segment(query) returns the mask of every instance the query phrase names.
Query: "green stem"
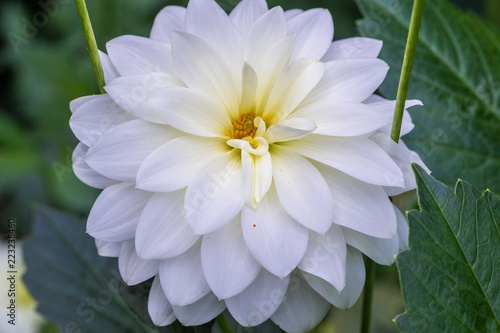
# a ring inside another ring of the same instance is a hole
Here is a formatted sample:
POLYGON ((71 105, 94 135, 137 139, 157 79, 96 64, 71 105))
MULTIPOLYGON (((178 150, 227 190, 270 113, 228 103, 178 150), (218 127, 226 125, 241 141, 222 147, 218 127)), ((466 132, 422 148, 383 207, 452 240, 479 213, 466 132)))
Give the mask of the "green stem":
POLYGON ((399 142, 400 135, 408 88, 410 77, 418 39, 418 35, 420 28, 425 2, 425 0, 415 0, 414 3, 411 18, 410 25, 406 47, 403 64, 399 85, 394 116, 391 133, 391 137, 395 142, 399 142))
POLYGON ((223 313, 219 315, 216 320, 222 331, 222 332, 227 333, 233 333, 233 330, 223 313))
POLYGON ((362 307, 362 323, 360 333, 368 333, 370 330, 371 312, 372 306, 373 292, 375 273, 375 263, 369 258, 365 257, 366 276, 366 280, 364 288, 363 302, 362 307))
POLYGON ((75 0, 75 2, 79 17, 87 47, 96 79, 101 93, 105 93, 104 87, 105 83, 103 70, 98 51, 97 45, 93 31, 88 12, 86 5, 85 0, 75 0))

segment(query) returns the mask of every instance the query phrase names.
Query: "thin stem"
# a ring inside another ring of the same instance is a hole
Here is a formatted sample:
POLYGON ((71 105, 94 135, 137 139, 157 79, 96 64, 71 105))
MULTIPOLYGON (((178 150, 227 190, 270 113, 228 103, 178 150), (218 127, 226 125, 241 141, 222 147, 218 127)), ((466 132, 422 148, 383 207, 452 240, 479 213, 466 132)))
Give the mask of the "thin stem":
POLYGON ((85 0, 75 0, 75 2, 79 17, 87 47, 96 79, 101 93, 105 93, 104 88, 105 83, 103 70, 98 51, 97 45, 93 31, 88 12, 86 5, 85 0))
POLYGON ((375 263, 369 258, 365 257, 366 276, 366 280, 364 288, 363 302, 362 307, 362 323, 360 333, 367 333, 370 331, 371 313, 372 306, 373 292, 375 272, 375 263))
POLYGON ((418 35, 420 28, 425 2, 425 0, 415 0, 414 3, 411 18, 410 25, 406 47, 403 64, 399 85, 394 116, 391 133, 391 137, 395 142, 399 142, 400 135, 404 111, 410 77, 418 39, 418 35))
POLYGON ((233 333, 233 330, 229 323, 224 315, 225 314, 221 314, 217 317, 216 321, 220 327, 223 333, 233 333))

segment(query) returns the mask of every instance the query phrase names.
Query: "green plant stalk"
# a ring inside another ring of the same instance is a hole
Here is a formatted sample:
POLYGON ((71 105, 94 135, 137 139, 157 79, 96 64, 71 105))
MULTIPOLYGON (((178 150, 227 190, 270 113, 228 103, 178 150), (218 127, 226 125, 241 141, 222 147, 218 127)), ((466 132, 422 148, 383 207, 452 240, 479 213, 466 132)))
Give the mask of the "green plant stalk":
POLYGON ((233 330, 223 313, 217 317, 216 321, 220 327, 223 333, 233 333, 233 330))
POLYGON ((370 330, 371 314, 373 294, 374 285, 375 269, 375 264, 372 260, 365 256, 366 281, 364 287, 364 291, 362 307, 362 317, 361 328, 360 333, 368 333, 370 330))
POLYGON ((411 71, 415 54, 422 17, 425 4, 425 0, 415 0, 413 6, 409 30, 405 52, 398 90, 394 116, 391 133, 391 138, 397 143, 399 140, 405 106, 411 71))
POLYGON ((98 51, 97 45, 93 31, 88 12, 86 5, 85 0, 75 0, 75 3, 84 35, 87 47, 98 86, 101 93, 105 93, 104 86, 105 85, 104 74, 98 51))

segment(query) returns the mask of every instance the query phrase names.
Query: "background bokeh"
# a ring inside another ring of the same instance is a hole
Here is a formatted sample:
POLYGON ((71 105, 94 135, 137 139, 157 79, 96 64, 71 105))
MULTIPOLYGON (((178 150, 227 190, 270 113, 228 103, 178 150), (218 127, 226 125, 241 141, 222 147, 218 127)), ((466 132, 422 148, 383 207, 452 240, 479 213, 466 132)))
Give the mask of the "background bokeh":
MULTIPOLYGON (((6 232, 8 218, 15 217, 17 221, 18 240, 21 241, 29 233, 33 206, 38 203, 84 216, 88 213, 99 191, 83 184, 75 177, 71 167, 71 154, 77 142, 68 125, 70 114, 68 103, 77 97, 98 93, 74 3, 69 0, 1 0, 0 11, 0 236, 6 232)), ((104 50, 106 42, 115 37, 126 34, 148 36, 155 14, 166 5, 185 5, 187 1, 134 0, 88 0, 87 4, 94 28, 99 49, 104 50)), ((398 278, 394 267, 378 267, 375 296, 374 317, 374 332, 396 332, 391 319, 403 310, 398 284, 398 278)), ((358 35, 355 22, 361 16, 353 0, 293 0, 289 1, 269 0, 269 7, 280 5, 286 9, 322 7, 331 9, 335 25, 335 40, 358 35)), ((334 310, 322 326, 318 327, 317 332, 349 332, 358 330, 360 302, 347 312, 334 310)), ((467 10, 472 10, 500 26, 500 0, 455 0, 456 4, 467 10)), ((224 9, 231 10, 239 0, 222 0, 218 1, 224 9)), ((38 327, 32 331, 57 332, 56 328, 47 324, 38 327)), ((31 306, 27 295, 26 308, 31 306)))

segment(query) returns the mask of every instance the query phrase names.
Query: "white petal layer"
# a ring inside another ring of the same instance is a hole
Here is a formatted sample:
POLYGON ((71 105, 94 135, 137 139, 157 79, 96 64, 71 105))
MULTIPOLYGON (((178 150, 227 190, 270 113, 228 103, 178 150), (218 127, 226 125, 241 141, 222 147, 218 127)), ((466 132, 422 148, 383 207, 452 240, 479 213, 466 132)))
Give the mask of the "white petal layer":
POLYGON ((333 212, 333 222, 338 225, 344 226, 358 231, 371 236, 382 238, 392 238, 396 235, 397 226, 396 217, 391 202, 381 187, 365 183, 336 170, 320 164, 316 163, 316 167, 320 170, 330 189, 334 205, 333 212))
POLYGON ((377 58, 382 48, 383 41, 370 38, 360 37, 354 37, 335 41, 331 44, 328 50, 321 60, 325 62, 336 60, 358 58, 377 58))
POLYGON ((208 165, 214 158, 229 151, 230 148, 225 144, 224 139, 218 139, 190 136, 183 136, 165 143, 153 152, 145 159, 137 173, 137 187, 146 190, 156 192, 163 192, 179 190, 189 185, 198 172, 208 165))
POLYGON ((70 109, 71 113, 73 113, 82 105, 96 98, 96 96, 95 95, 91 95, 89 96, 85 96, 77 98, 71 101, 69 104, 70 109))
POLYGON ((401 170, 404 176, 404 186, 400 186, 386 187, 385 190, 391 197, 416 188, 415 177, 411 168, 411 163, 415 163, 420 165, 428 172, 430 172, 418 155, 418 154, 408 149, 401 139, 397 145, 387 134, 378 132, 370 137, 370 139, 385 150, 390 155, 401 170))
POLYGON ((126 112, 106 94, 102 94, 94 97, 78 107, 71 116, 70 121, 70 126, 73 132, 78 139, 87 146, 91 146, 95 141, 100 139, 103 134, 115 126, 135 118, 134 116, 126 112))
POLYGON ((395 261, 395 257, 398 252, 399 244, 399 239, 397 234, 391 239, 384 239, 372 237, 360 232, 358 232, 348 228, 342 228, 346 243, 359 250, 378 264, 383 265, 390 265, 395 261))
POLYGON ((212 233, 203 236, 201 251, 201 258, 204 274, 213 293, 220 299, 224 299, 235 296, 241 292, 253 282, 261 269, 261 265, 253 257, 244 241, 241 226, 240 215, 224 227, 212 233))
POLYGON ((315 121, 309 119, 297 118, 289 118, 282 121, 278 124, 270 126, 265 134, 265 138, 270 144, 276 142, 287 141, 299 139, 306 136, 316 130, 317 126, 315 121))
POLYGON ((141 213, 152 194, 147 192, 136 189, 133 183, 120 183, 108 187, 102 191, 94 204, 88 218, 87 225, 87 231, 92 237, 109 242, 120 242, 134 238, 136 229, 139 219, 141 213))
POLYGON ((150 35, 150 39, 161 41, 166 43, 170 43, 171 39, 171 35, 173 30, 184 30, 185 23, 184 25, 186 11, 186 7, 174 6, 168 6, 164 8, 156 15, 150 35))
POLYGON ((408 236, 409 228, 408 223, 405 217, 397 207, 393 205, 396 214, 398 226, 397 230, 399 242, 399 252, 406 250, 409 248, 408 240, 408 236))
POLYGON ((134 240, 123 242, 118 262, 120 274, 127 285, 135 285, 145 281, 158 274, 158 260, 146 260, 140 259, 137 255, 134 244, 134 240))
POLYGON ((103 189, 109 186, 113 185, 117 183, 117 181, 104 176, 103 176, 88 166, 86 159, 86 155, 89 148, 80 142, 76 147, 72 155, 73 170, 76 176, 84 183, 90 186, 97 188, 103 189))
POLYGON ((165 259, 160 261, 159 274, 162 287, 169 301, 174 307, 179 306, 185 306, 194 303, 202 298, 210 292, 210 288, 204 276, 201 261, 201 240, 190 249, 178 256, 170 259, 165 259))
POLYGON ((346 264, 347 270, 346 279, 348 282, 343 290, 339 293, 331 284, 320 278, 304 272, 303 275, 309 285, 329 302, 339 308, 345 310, 351 307, 355 304, 362 292, 365 280, 365 269, 362 254, 354 248, 348 247, 346 264))
POLYGON ((182 307, 173 306, 173 310, 175 315, 181 323, 185 326, 195 326, 203 324, 209 322, 223 312, 225 308, 225 302, 217 299, 217 297, 211 292, 196 302, 182 307))
POLYGON ((330 46, 333 38, 333 34, 334 30, 332 17, 329 11, 325 9, 315 8, 317 9, 311 9, 299 14, 288 20, 288 33, 296 33, 294 49, 292 55, 292 59, 311 57, 317 59, 321 59, 330 46))
POLYGON ((241 325, 247 327, 259 325, 271 317, 280 305, 285 295, 289 281, 289 276, 282 279, 270 273, 263 268, 253 283, 247 288, 236 296, 225 300, 226 305, 233 318, 241 325))
POLYGON ((169 44, 138 36, 125 35, 116 38, 110 41, 105 45, 109 56, 113 64, 117 70, 122 76, 140 74, 146 74, 156 72, 173 72, 173 64, 171 54, 171 48, 169 44))
POLYGON ((115 126, 104 134, 101 139, 94 143, 89 149, 86 160, 90 167, 105 176, 114 179, 122 181, 135 181, 139 167, 148 155, 161 145, 179 136, 181 133, 168 126, 156 125, 137 119, 115 126))
POLYGON ((108 83, 120 76, 120 75, 113 64, 112 63, 108 55, 105 53, 99 50, 99 58, 100 58, 104 74, 105 83, 108 83))
POLYGON ((291 150, 275 145, 271 154, 272 158, 273 176, 279 199, 288 214, 301 224, 310 229, 322 234, 326 232, 330 227, 332 223, 333 209, 333 203, 328 186, 319 171, 307 160, 291 150))
POLYGON ((213 231, 229 223, 240 211, 244 203, 241 193, 241 169, 240 152, 235 149, 227 153, 216 158, 206 166, 196 176, 188 187, 186 192, 184 204, 186 216, 193 230, 196 234, 205 234, 213 231))
POLYGON ((232 10, 229 16, 231 20, 238 30, 242 36, 245 36, 248 31, 258 18, 265 14, 268 10, 267 4, 265 0, 243 0, 232 10))
POLYGON ((358 136, 366 134, 382 128, 392 122, 392 115, 386 114, 382 114, 376 109, 366 104, 358 103, 331 101, 322 101, 324 102, 313 103, 307 106, 297 110, 293 114, 294 117, 298 117, 311 119, 316 123, 317 127, 314 133, 331 136, 358 136))
POLYGON ((265 268, 272 273, 282 278, 288 275, 298 264, 305 253, 309 236, 308 230, 290 217, 282 207, 277 195, 275 187, 271 187, 267 194, 254 210, 245 205, 242 210, 242 228, 245 241, 248 247, 257 261, 265 268))
POLYGON ((108 242, 97 239, 95 241, 97 250, 99 255, 101 256, 108 257, 119 257, 121 251, 122 243, 120 242, 108 242))
POLYGON ((151 318, 153 322, 156 326, 166 326, 172 324, 176 319, 173 309, 171 305, 167 299, 161 286, 160 280, 157 275, 154 280, 149 293, 148 302, 148 311, 151 318))
POLYGON ((227 111, 213 103, 211 99, 191 89, 184 87, 172 87, 170 88, 160 89, 152 92, 148 102, 155 110, 157 115, 168 124, 175 128, 187 133, 200 136, 217 137, 225 136, 225 130, 232 127, 227 111))
POLYGON ((337 290, 342 290, 346 283, 346 253, 347 251, 346 242, 341 228, 333 224, 328 232, 323 236, 316 233, 311 233, 307 250, 303 258, 298 267, 302 271, 309 273, 322 278, 334 286, 337 290))
POLYGON ((404 186, 404 181, 402 173, 398 166, 387 153, 387 152, 372 141, 364 137, 352 137, 348 138, 340 137, 332 137, 316 135, 310 135, 299 140, 280 143, 282 145, 305 157, 312 159, 330 166, 362 181, 376 185, 389 186, 404 186))
POLYGON ((312 289, 300 274, 291 274, 290 282, 284 300, 271 318, 273 322, 277 324, 282 329, 290 333, 299 333, 309 331, 318 325, 328 312, 330 305, 327 301, 312 289))
MULTIPOLYGON (((215 52, 214 45, 210 45, 205 41, 194 35, 180 32, 173 32, 172 37, 172 49, 174 61, 179 72, 179 76, 185 83, 188 87, 211 96, 213 100, 235 118, 238 116, 239 96, 241 78, 238 82, 232 75, 225 61, 215 52)), ((243 63, 237 74, 241 76, 243 63)))
POLYGON ((184 200, 185 190, 165 193, 157 193, 152 196, 142 212, 136 231, 136 244, 137 252, 141 258, 148 259, 160 259, 171 258, 181 254, 193 246, 199 238, 193 231, 189 225, 184 212, 184 200))
POLYGON ((312 103, 324 100, 354 102, 362 102, 372 95, 374 91, 378 88, 384 79, 388 70, 387 64, 381 60, 376 58, 360 58, 354 59, 337 60, 325 63, 325 71, 323 77, 315 88, 304 100, 300 106, 306 106, 312 103))

